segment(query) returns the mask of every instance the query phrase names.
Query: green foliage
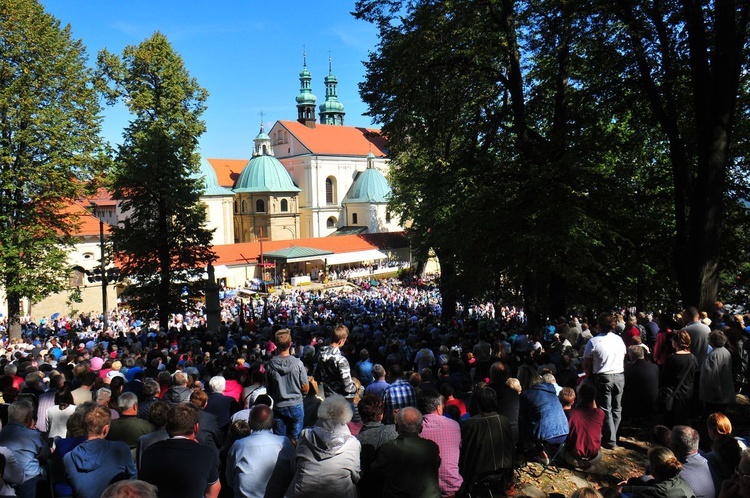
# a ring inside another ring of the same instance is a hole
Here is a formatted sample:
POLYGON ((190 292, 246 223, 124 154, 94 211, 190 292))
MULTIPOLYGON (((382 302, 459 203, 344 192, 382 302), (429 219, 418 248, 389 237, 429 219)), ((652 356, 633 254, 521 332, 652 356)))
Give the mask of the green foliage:
POLYGON ((12 336, 19 333, 19 299, 26 296, 34 302, 64 287, 68 267, 67 251, 72 242, 70 235, 75 231, 77 219, 68 206, 82 195, 84 185, 98 174, 104 163, 102 147, 98 135, 100 127, 100 108, 82 44, 71 38, 70 27, 63 27, 34 0, 0 0, 0 242, 0 280, 7 294, 12 336))
POLYGON ((124 133, 124 143, 118 148, 112 183, 113 197, 121 201, 121 209, 129 215, 121 226, 112 228, 114 249, 122 259, 121 276, 132 280, 125 294, 130 305, 139 310, 158 311, 161 325, 165 328, 171 312, 183 305, 182 297, 185 287, 201 276, 204 266, 215 258, 210 246, 211 232, 205 228, 206 215, 204 207, 199 201, 203 182, 194 174, 198 171, 199 157, 197 151, 198 139, 206 128, 200 117, 204 110, 207 93, 188 73, 182 60, 162 34, 156 33, 139 45, 126 47, 120 59, 106 51, 99 53, 100 88, 106 92, 110 103, 122 97, 134 117, 124 133))
MULTIPOLYGON (((521 289, 530 311, 556 316, 579 304, 597 307, 636 303, 640 308, 672 306, 699 283, 709 296, 718 233, 716 214, 722 212, 722 158, 730 141, 708 123, 725 122, 726 115, 714 114, 690 92, 706 82, 700 56, 691 60, 686 32, 699 44, 711 39, 713 30, 700 40, 700 25, 713 29, 710 6, 697 7, 704 18, 698 20, 675 3, 662 4, 663 12, 645 7, 651 2, 627 1, 576 4, 563 0, 455 0, 448 2, 377 0, 359 0, 354 15, 378 26, 381 42, 366 64, 368 74, 360 90, 372 116, 383 125, 393 156, 391 175, 394 193, 390 208, 412 223, 409 233, 414 247, 423 254, 433 247, 443 269, 441 288, 467 300, 493 289, 497 295, 518 296, 521 289), (718 134, 720 139, 710 143, 699 130, 718 134), (679 154, 691 156, 690 172, 679 154), (702 181, 711 187, 705 194, 698 190, 702 181), (699 241, 703 229, 713 242, 699 241), (689 175, 689 189, 682 178, 689 175)), ((730 80, 711 89, 723 111, 733 108, 730 80)), ((746 43, 748 6, 738 9, 735 41, 746 43)), ((723 14, 732 13, 731 2, 721 6, 723 14)))

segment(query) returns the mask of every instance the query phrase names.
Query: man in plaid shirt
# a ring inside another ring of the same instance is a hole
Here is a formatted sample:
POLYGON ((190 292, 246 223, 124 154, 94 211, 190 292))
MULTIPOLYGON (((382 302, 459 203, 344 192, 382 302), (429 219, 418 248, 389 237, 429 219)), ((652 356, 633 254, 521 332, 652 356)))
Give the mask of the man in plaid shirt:
POLYGON ((422 412, 424 421, 421 437, 435 442, 439 446, 441 462, 438 475, 441 498, 452 498, 458 491, 463 483, 463 479, 459 472, 459 461, 461 441, 461 430, 459 425, 456 421, 443 416, 444 398, 436 391, 432 389, 423 389, 418 396, 418 409, 422 412))
POLYGON ((391 384, 385 391, 383 395, 384 407, 384 416, 383 423, 394 424, 394 412, 405 407, 416 407, 417 402, 415 390, 409 382, 403 379, 403 371, 400 365, 394 363, 389 370, 389 375, 391 384))

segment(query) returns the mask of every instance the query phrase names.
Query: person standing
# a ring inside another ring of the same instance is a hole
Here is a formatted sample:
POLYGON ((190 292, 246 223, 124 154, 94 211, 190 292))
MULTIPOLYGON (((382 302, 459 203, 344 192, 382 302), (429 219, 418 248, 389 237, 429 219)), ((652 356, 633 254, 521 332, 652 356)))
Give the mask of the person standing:
POLYGON ((355 369, 356 377, 359 378, 362 387, 366 388, 374 382, 373 371, 373 364, 369 357, 369 353, 367 349, 362 349, 360 352, 360 361, 356 362, 355 369))
POLYGON ((386 374, 385 369, 381 364, 374 364, 372 371, 374 382, 365 388, 364 395, 376 395, 382 397, 385 391, 390 385, 385 379, 386 374))
POLYGON ((587 342, 584 352, 584 368, 587 374, 591 375, 596 389, 596 403, 604 411, 605 415, 602 438, 602 448, 613 449, 617 447, 617 433, 620 424, 622 412, 622 406, 621 402, 625 384, 624 373, 624 364, 626 349, 623 340, 615 333, 616 321, 615 316, 611 313, 605 312, 598 315, 598 334, 587 342))
POLYGON ((384 405, 384 423, 394 423, 394 412, 402 408, 410 406, 415 407, 417 403, 415 390, 411 384, 403 378, 403 371, 400 365, 394 364, 389 368, 389 373, 391 384, 385 391, 383 395, 384 405))
POLYGON ((691 321, 684 327, 690 336, 690 351, 696 358, 700 368, 708 354, 710 327, 701 321, 699 311, 694 307, 689 307, 686 312, 686 315, 691 321))
POLYGON ((273 423, 276 434, 288 436, 292 441, 296 442, 303 427, 304 416, 303 397, 309 391, 309 386, 306 368, 299 359, 290 354, 292 342, 291 334, 289 329, 283 329, 276 332, 275 337, 275 343, 277 347, 277 355, 271 359, 267 368, 268 382, 268 391, 274 402, 273 409, 273 423))
POLYGON ((732 359, 731 354, 725 346, 727 339, 723 331, 716 330, 709 333, 709 344, 713 348, 706 358, 701 366, 699 381, 699 398, 704 404, 703 419, 716 412, 725 412, 727 405, 733 402, 735 398, 734 380, 732 373, 732 359))
POLYGON ((318 382, 322 382, 325 396, 327 397, 337 394, 351 401, 353 400, 357 391, 357 388, 352 379, 350 366, 348 361, 340 351, 348 339, 349 331, 345 325, 340 324, 334 328, 330 340, 330 344, 321 348, 318 354, 317 363, 314 377, 318 382))
POLYGON ((665 412, 665 425, 670 426, 687 424, 691 416, 691 406, 695 389, 695 377, 699 368, 696 358, 690 351, 691 338, 687 330, 681 330, 674 333, 672 337, 672 345, 676 352, 667 357, 660 374, 660 389, 669 388, 673 390, 674 397, 673 406, 665 412))
POLYGON ((659 367, 645 359, 645 349, 639 345, 631 345, 628 349, 629 362, 625 366, 625 386, 623 398, 623 404, 625 417, 630 420, 650 419, 655 413, 659 382, 659 367))

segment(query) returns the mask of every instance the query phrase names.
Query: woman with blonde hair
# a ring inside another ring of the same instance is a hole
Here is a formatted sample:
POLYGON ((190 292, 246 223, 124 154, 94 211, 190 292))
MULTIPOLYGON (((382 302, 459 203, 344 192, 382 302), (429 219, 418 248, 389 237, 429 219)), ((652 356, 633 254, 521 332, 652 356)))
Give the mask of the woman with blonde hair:
POLYGON ((601 493, 595 489, 587 486, 588 487, 581 487, 575 490, 570 496, 570 498, 603 498, 601 493))
POLYGON ((682 465, 671 450, 665 447, 654 447, 649 450, 648 455, 649 466, 651 471, 651 479, 646 476, 630 479, 621 489, 621 493, 638 497, 661 498, 694 498, 695 494, 689 484, 679 475, 682 469, 682 465))

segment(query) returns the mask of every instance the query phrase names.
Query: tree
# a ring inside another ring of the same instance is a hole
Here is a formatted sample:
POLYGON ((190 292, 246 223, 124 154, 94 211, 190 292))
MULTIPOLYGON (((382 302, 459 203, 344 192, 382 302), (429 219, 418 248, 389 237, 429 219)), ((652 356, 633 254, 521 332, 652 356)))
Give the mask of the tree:
POLYGON ((98 97, 92 83, 92 75, 86 66, 86 55, 81 42, 72 39, 69 26, 63 27, 34 0, 0 0, 0 245, 0 276, 7 298, 11 337, 20 337, 20 299, 25 297, 34 302, 63 288, 68 269, 67 249, 73 242, 77 219, 65 206, 81 197, 84 187, 101 170, 103 154, 99 137, 100 122, 98 97))
POLYGON ((546 2, 542 9, 536 2, 519 3, 507 1, 403 2, 359 1, 355 15, 379 25, 381 42, 366 64, 368 72, 360 90, 372 116, 382 123, 393 159, 394 207, 404 219, 412 219, 411 236, 435 248, 443 270, 441 290, 450 285, 458 287, 444 298, 444 310, 449 310, 454 294, 465 300, 481 295, 483 289, 504 287, 523 290, 525 305, 531 318, 565 313, 573 288, 581 288, 598 261, 593 255, 603 236, 603 225, 584 186, 600 183, 609 172, 602 168, 601 135, 592 130, 607 119, 595 112, 577 80, 587 65, 582 60, 583 47, 575 40, 587 40, 586 27, 565 2, 546 2), (528 61, 523 62, 519 38, 530 31, 520 21, 546 26, 529 34, 528 61))
POLYGON ((612 12, 623 23, 627 43, 622 45, 632 73, 637 75, 652 112, 668 141, 674 188, 674 215, 676 232, 674 258, 684 304, 710 310, 719 292, 722 232, 726 211, 728 174, 733 162, 731 149, 738 120, 747 118, 737 114, 741 80, 747 72, 750 29, 750 3, 742 0, 659 2, 635 0, 618 0, 601 6, 603 12, 612 12))
POLYGON ((742 154, 732 150, 732 131, 738 119, 737 101, 740 78, 747 73, 748 2, 718 2, 622 0, 581 5, 562 0, 493 0, 434 2, 423 0, 359 0, 354 15, 378 25, 381 42, 367 63, 367 77, 360 90, 372 116, 383 125, 393 156, 394 207, 404 219, 413 219, 412 232, 421 245, 443 245, 452 281, 460 288, 453 294, 471 297, 490 279, 512 289, 522 289, 529 317, 563 314, 569 306, 582 302, 600 306, 631 303, 674 304, 677 279, 684 303, 711 307, 718 286, 727 171, 742 154))
POLYGON ((121 201, 121 208, 127 216, 121 226, 113 227, 112 237, 114 250, 120 259, 121 277, 131 279, 125 294, 130 305, 137 309, 158 315, 161 327, 166 328, 172 312, 185 306, 181 302, 191 283, 200 278, 205 266, 216 258, 210 247, 211 232, 205 228, 206 215, 205 208, 199 201, 202 183, 195 173, 199 166, 198 139, 206 127, 200 117, 205 109, 206 92, 188 73, 181 58, 173 49, 164 35, 157 33, 139 45, 126 47, 120 59, 106 51, 99 53, 99 65, 111 101, 122 98, 135 118, 124 131, 124 140, 117 152, 112 182, 113 197, 121 201))

